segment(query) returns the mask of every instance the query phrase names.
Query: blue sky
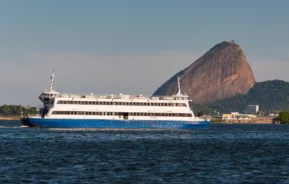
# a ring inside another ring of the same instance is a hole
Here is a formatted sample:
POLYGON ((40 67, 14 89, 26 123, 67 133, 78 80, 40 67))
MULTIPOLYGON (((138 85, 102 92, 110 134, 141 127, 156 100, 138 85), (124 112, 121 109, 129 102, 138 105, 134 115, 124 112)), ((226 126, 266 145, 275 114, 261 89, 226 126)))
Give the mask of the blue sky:
POLYGON ((0 104, 38 104, 38 94, 48 87, 48 79, 52 70, 56 70, 56 87, 64 92, 89 93, 129 93, 136 94, 141 93, 149 95, 155 91, 160 85, 173 75, 190 64, 216 44, 222 41, 234 39, 242 48, 253 70, 257 81, 280 79, 288 81, 289 77, 289 39, 288 35, 289 31, 289 1, 283 0, 246 0, 240 1, 218 0, 108 0, 104 1, 96 0, 51 0, 47 1, 31 0, 2 0, 0 8, 0 73, 2 94, 0 98, 0 104))

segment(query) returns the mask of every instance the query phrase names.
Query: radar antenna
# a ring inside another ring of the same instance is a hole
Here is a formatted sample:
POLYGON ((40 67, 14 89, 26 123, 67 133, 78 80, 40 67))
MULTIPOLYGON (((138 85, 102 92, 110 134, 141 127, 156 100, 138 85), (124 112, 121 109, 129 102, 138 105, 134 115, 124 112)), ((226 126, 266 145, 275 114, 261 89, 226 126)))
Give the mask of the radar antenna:
POLYGON ((53 70, 53 73, 51 75, 51 82, 49 88, 50 86, 50 91, 54 91, 54 78, 55 74, 53 70))
POLYGON ((181 96, 181 92, 180 83, 180 79, 182 79, 178 76, 177 75, 178 83, 178 91, 177 96, 181 96))

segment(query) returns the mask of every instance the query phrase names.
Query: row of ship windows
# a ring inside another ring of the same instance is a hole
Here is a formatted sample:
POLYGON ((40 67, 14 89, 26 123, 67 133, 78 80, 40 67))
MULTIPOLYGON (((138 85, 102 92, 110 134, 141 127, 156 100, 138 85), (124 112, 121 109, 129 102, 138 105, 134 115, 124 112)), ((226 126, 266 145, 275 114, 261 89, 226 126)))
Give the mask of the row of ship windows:
POLYGON ((108 116, 122 116, 120 115, 129 116, 165 116, 182 117, 192 117, 192 114, 188 113, 132 113, 114 112, 92 112, 74 111, 53 111, 52 114, 59 115, 91 115, 108 116))
POLYGON ((66 101, 60 100, 56 103, 59 104, 72 104, 89 105, 121 105, 138 106, 181 106, 186 107, 186 104, 184 103, 155 103, 137 102, 110 102, 92 101, 66 101))

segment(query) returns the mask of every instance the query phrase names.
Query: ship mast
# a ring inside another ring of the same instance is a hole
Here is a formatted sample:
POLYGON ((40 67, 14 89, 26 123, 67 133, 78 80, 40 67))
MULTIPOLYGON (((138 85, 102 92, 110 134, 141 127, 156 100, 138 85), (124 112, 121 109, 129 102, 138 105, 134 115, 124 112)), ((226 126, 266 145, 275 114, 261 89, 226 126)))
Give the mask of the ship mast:
POLYGON ((177 96, 181 96, 181 92, 180 83, 180 79, 182 79, 178 76, 177 75, 178 83, 178 91, 177 96))
POLYGON ((50 88, 50 91, 54 91, 54 78, 55 74, 53 70, 53 73, 51 75, 51 80, 49 88, 50 88))

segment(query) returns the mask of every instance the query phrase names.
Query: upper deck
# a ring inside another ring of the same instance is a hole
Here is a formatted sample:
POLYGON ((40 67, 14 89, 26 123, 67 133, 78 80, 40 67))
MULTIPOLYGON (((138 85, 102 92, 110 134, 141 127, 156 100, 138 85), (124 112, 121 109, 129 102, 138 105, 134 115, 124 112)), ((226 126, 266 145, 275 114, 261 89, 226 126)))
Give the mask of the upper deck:
POLYGON ((141 95, 143 94, 137 95, 128 95, 124 94, 112 95, 94 95, 93 93, 89 94, 80 95, 80 94, 79 94, 59 93, 54 96, 56 98, 68 98, 79 99, 84 98, 82 99, 101 100, 126 100, 130 101, 139 100, 147 100, 151 101, 158 100, 170 101, 175 100, 179 100, 190 101, 189 97, 187 95, 183 95, 161 96, 155 96, 149 97, 141 95))

